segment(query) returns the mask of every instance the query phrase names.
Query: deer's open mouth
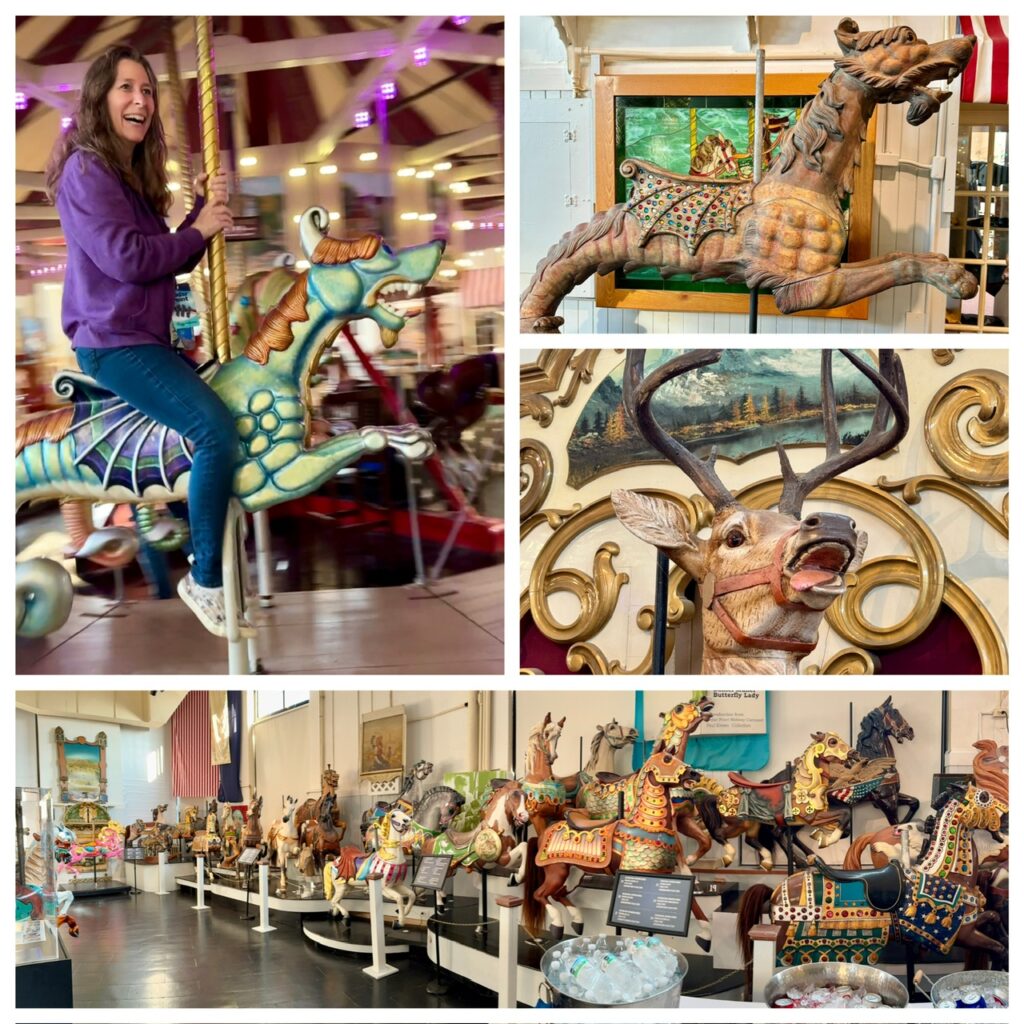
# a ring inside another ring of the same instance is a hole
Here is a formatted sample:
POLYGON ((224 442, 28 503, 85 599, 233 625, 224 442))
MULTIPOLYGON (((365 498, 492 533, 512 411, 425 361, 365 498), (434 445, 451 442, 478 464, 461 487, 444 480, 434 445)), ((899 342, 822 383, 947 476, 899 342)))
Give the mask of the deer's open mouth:
POLYGON ((787 567, 790 586, 796 591, 827 595, 838 595, 846 589, 843 574, 854 557, 854 551, 847 544, 837 541, 823 541, 810 544, 800 549, 787 567))

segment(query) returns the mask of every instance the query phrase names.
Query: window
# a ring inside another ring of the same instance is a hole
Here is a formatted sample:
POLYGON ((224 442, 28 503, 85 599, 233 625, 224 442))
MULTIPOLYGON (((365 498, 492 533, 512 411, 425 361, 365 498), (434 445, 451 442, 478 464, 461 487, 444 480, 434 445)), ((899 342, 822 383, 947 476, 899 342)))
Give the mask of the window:
POLYGON ((255 700, 255 719, 259 719, 309 703, 310 697, 310 691, 270 691, 258 690, 253 692, 255 700))
POLYGON ((957 150, 955 206, 950 225, 950 259, 965 265, 979 280, 979 293, 971 300, 953 301, 947 306, 945 329, 947 333, 1008 333, 1009 288, 1006 277, 1009 233, 1008 106, 995 104, 966 104, 961 108, 957 150))

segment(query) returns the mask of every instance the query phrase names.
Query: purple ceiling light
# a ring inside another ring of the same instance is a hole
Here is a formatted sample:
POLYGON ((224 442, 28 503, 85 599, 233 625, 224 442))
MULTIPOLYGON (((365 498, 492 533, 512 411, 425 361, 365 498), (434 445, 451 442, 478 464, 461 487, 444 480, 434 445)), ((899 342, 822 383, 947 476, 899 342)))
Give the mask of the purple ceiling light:
POLYGON ((354 116, 354 124, 356 128, 364 128, 369 127, 371 120, 370 113, 366 110, 358 110, 354 116))
POLYGON ((427 46, 418 46, 413 51, 413 61, 415 66, 420 67, 426 66, 430 61, 429 52, 427 46))
POLYGON ((465 24, 469 21, 471 16, 453 16, 451 19, 452 23, 457 26, 461 26, 465 24))
POLYGON ((70 116, 63 116, 61 119, 61 126, 63 131, 70 129, 73 123, 73 118, 70 116))
POLYGON ((396 83, 392 80, 384 80, 378 85, 379 95, 385 100, 393 100, 397 94, 396 83))
POLYGON ((15 109, 23 111, 27 109, 28 101, 27 97, 24 91, 20 90, 16 90, 15 95, 15 109))

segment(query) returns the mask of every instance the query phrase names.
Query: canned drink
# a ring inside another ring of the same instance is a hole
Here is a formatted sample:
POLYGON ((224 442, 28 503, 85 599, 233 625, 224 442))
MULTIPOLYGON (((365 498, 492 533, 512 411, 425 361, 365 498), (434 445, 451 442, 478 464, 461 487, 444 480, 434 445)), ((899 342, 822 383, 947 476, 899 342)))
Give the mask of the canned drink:
POLYGON ((865 1006, 872 1008, 880 1006, 883 1001, 881 996, 876 993, 869 993, 864 996, 864 1002, 865 1006))
POLYGON ((1008 989, 998 987, 994 989, 993 996, 995 1002, 997 1006, 1008 1006, 1008 989))
POLYGON ((774 1002, 773 1007, 776 1008, 791 1008, 795 1005, 793 1000, 785 997, 780 997, 774 1002))
POLYGON ((951 1009, 956 1008, 957 1005, 955 1001, 948 999, 944 999, 937 1004, 937 1008, 942 1009, 951 1009))

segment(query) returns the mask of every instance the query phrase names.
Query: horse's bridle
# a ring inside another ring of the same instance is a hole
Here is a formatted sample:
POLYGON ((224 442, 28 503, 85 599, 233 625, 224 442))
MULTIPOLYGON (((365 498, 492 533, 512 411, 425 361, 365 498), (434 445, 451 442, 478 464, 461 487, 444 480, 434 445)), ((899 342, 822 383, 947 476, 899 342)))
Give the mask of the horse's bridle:
POLYGON ((806 605, 788 600, 782 588, 783 568, 782 561, 786 543, 800 529, 799 524, 781 537, 776 546, 771 562, 761 568, 719 579, 711 573, 707 574, 700 585, 706 607, 713 611, 734 640, 742 646, 807 654, 815 648, 816 641, 811 642, 764 636, 751 636, 744 632, 719 599, 723 596, 764 585, 769 587, 776 606, 792 610, 809 610, 806 605))

